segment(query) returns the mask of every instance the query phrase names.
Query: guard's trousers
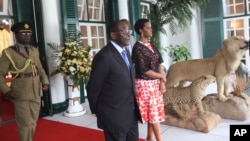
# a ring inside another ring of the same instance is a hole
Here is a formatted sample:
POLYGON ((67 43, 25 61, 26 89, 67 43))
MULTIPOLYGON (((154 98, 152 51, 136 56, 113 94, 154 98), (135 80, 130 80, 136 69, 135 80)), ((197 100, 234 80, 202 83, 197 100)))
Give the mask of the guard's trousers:
POLYGON ((37 99, 31 100, 21 100, 19 99, 13 100, 15 109, 15 118, 18 128, 18 130, 20 141, 32 141, 34 136, 36 126, 39 115, 41 103, 41 100, 39 96, 37 99))

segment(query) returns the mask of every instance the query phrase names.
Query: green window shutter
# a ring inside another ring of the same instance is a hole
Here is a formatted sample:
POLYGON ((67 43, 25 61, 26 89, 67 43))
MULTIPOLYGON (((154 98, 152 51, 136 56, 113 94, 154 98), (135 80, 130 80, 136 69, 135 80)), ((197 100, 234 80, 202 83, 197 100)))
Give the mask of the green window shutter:
POLYGON ((113 1, 109 1, 111 2, 112 12, 112 17, 113 21, 119 20, 119 13, 118 4, 118 0, 111 0, 113 1))
MULTIPOLYGON (((132 31, 134 28, 135 27, 133 27, 135 23, 138 19, 140 19, 141 10, 140 9, 140 0, 129 0, 129 17, 132 31)), ((138 39, 139 37, 135 32, 134 30, 133 35, 135 39, 138 39)))
MULTIPOLYGON (((14 10, 14 14, 17 14, 14 17, 15 24, 17 22, 23 22, 23 21, 28 22, 32 25, 31 26, 33 32, 37 31, 35 29, 34 15, 34 11, 33 7, 32 0, 17 0, 13 2, 13 4, 17 4, 13 6, 14 10)), ((35 45, 33 46, 37 46, 36 37, 37 39, 36 34, 33 34, 32 37, 30 44, 35 45)))
POLYGON ((203 49, 204 54, 204 58, 206 58, 214 56, 219 49, 221 48, 222 42, 222 33, 218 33, 221 31, 221 24, 220 20, 213 20, 215 21, 205 22, 204 28, 206 32, 205 33, 204 43, 205 45, 203 49))
POLYGON ((63 31, 65 30, 70 34, 76 34, 79 30, 79 26, 77 5, 77 0, 61 0, 61 5, 62 17, 63 27, 63 31))
MULTIPOLYGON (((118 20, 119 19, 118 8, 118 4, 117 0, 111 0, 113 1, 108 0, 104 0, 104 6, 105 20, 106 28, 107 28, 109 24, 113 21, 114 21, 114 19, 118 20), (116 10, 113 10, 114 9, 116 10), (117 12, 114 12, 115 11, 117 12)), ((109 35, 108 32, 106 32, 107 39, 108 37, 109 39, 109 35)), ((109 30, 105 30, 107 31, 109 30)))
POLYGON ((223 26, 222 7, 222 2, 217 0, 210 0, 208 4, 206 9, 203 12, 203 19, 202 17, 203 23, 203 54, 204 58, 206 58, 214 56, 219 49, 221 48, 223 39, 223 26))
POLYGON ((17 18, 19 19, 15 19, 19 22, 22 21, 25 21, 33 23, 34 21, 33 8, 32 4, 32 0, 16 0, 17 14, 18 14, 17 18))

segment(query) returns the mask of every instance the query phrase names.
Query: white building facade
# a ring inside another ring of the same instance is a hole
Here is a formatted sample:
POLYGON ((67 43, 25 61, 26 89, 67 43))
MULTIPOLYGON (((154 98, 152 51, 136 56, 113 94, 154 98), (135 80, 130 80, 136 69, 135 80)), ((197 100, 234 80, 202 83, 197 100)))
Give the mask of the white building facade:
MULTIPOLYGON (((9 29, 13 23, 21 21, 27 21, 32 22, 34 34, 32 39, 32 43, 39 47, 40 53, 42 54, 41 59, 47 72, 50 77, 50 90, 49 95, 44 99, 45 107, 50 115, 67 109, 67 86, 63 77, 60 73, 54 75, 50 75, 51 71, 55 67, 53 63, 53 58, 51 58, 51 51, 47 43, 54 43, 61 44, 64 40, 64 29, 70 32, 75 31, 81 31, 81 39, 84 46, 92 46, 92 53, 93 55, 101 49, 108 41, 106 27, 111 21, 121 19, 128 19, 132 26, 136 20, 143 17, 147 17, 147 13, 153 4, 151 0, 21 0, 0 0, 0 26, 5 19, 9 24, 4 24, 4 28, 0 32, 0 51, 9 45, 14 43, 13 36, 9 29), (5 36, 9 36, 7 42, 5 36)), ((197 59, 211 57, 222 45, 222 41, 228 37, 235 35, 242 35, 249 41, 250 23, 249 16, 250 10, 249 6, 250 0, 210 0, 207 9, 203 10, 196 8, 193 9, 194 17, 189 26, 183 31, 178 31, 178 35, 171 35, 167 24, 163 27, 167 30, 167 35, 160 33, 159 40, 162 47, 172 45, 185 44, 189 50, 193 59, 197 59)), ((171 65, 172 61, 166 52, 163 52, 164 63, 167 68, 171 65)), ((247 53, 243 61, 249 68, 249 53, 247 53)), ((81 97, 83 103, 86 95, 83 88, 81 97)), ((135 39, 138 36, 134 35, 135 39)))

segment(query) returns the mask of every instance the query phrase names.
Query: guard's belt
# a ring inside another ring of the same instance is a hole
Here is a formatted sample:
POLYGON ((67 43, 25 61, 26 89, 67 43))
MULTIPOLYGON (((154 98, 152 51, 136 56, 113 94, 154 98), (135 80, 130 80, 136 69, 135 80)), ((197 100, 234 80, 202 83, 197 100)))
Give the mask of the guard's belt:
POLYGON ((26 78, 33 77, 37 76, 37 73, 29 72, 31 73, 23 73, 19 74, 16 78, 26 78))

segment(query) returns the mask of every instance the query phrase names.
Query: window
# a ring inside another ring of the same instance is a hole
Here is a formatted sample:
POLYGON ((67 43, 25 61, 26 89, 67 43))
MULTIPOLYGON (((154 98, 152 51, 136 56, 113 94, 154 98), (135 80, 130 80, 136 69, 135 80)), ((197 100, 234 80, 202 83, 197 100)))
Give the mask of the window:
POLYGON ((250 29, 249 28, 247 24, 247 23, 249 19, 250 18, 234 18, 232 19, 224 20, 226 29, 225 29, 227 37, 234 36, 243 36, 245 37, 249 35, 245 35, 250 31, 246 29, 250 29))
POLYGON ((223 0, 224 10, 224 15, 225 17, 228 16, 244 15, 245 13, 245 5, 244 1, 246 0, 223 0))
POLYGON ((94 54, 100 50, 106 43, 106 31, 104 7, 104 1, 102 0, 78 0, 78 16, 80 28, 80 33, 81 31, 82 36, 81 38, 83 42, 83 46, 91 46, 92 48, 92 53, 94 54))
MULTIPOLYGON (((250 0, 223 0, 224 22, 223 20, 224 30, 224 38, 227 38, 231 36, 244 36, 246 40, 249 40, 250 38, 250 0), (245 8, 246 6, 247 10, 245 10, 245 8)), ((249 67, 250 65, 250 60, 249 62, 250 57, 249 56, 249 51, 245 56, 242 61, 249 67)))
POLYGON ((0 55, 4 48, 9 47, 12 43, 13 45, 13 41, 11 37, 12 37, 12 33, 10 32, 10 28, 13 23, 13 19, 10 17, 13 15, 12 8, 12 1, 10 0, 0 0, 0 55))
POLYGON ((249 39, 249 28, 250 22, 248 12, 249 14, 249 10, 245 11, 246 3, 249 8, 250 0, 223 0, 224 16, 224 32, 225 38, 232 36, 237 36, 235 35, 243 36, 248 39, 249 39))
POLYGON ((8 6, 7 8, 8 1, 6 0, 0 0, 0 15, 7 15, 7 10, 8 6))
POLYGON ((87 7, 86 0, 78 0, 78 10, 79 20, 88 20, 88 19, 87 10, 86 12, 87 7))
POLYGON ((100 24, 96 23, 97 24, 91 23, 80 23, 80 32, 82 33, 82 37, 81 37, 83 44, 85 47, 89 45, 92 47, 92 51, 91 52, 93 55, 97 53, 106 43, 106 34, 105 26, 104 24, 100 24))
POLYGON ((149 19, 150 17, 149 18, 150 12, 150 7, 149 3, 143 2, 140 3, 141 11, 141 18, 144 18, 149 19))
POLYGON ((104 7, 103 0, 78 0, 78 10, 79 20, 90 21, 105 21, 104 12, 104 7))

